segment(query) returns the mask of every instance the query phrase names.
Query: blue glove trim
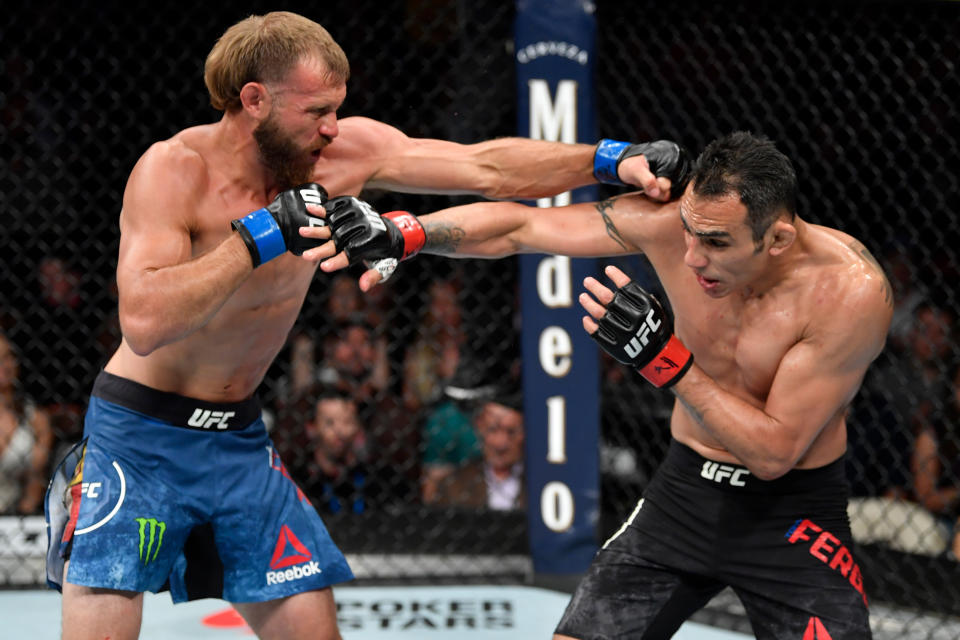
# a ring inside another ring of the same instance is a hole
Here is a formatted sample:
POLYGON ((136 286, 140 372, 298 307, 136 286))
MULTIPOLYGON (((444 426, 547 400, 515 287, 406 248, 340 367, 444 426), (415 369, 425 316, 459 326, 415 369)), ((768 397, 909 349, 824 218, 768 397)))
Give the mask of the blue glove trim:
POLYGON ((281 230, 274 217, 265 207, 252 212, 239 220, 249 232, 255 244, 260 256, 260 265, 286 252, 287 248, 281 230))
POLYGON ((601 139, 597 146, 594 156, 594 176, 600 183, 619 185, 623 185, 618 176, 617 169, 618 160, 626 149, 631 143, 617 141, 608 139, 601 139))

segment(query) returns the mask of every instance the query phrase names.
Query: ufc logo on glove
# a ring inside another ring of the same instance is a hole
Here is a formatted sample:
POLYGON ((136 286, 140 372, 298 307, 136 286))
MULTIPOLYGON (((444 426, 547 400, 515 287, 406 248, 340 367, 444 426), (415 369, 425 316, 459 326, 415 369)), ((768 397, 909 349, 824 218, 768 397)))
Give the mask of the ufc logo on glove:
POLYGON ((648 336, 651 331, 657 331, 661 325, 660 320, 654 320, 655 309, 651 308, 645 319, 645 322, 640 327, 630 341, 625 345, 624 349, 630 359, 638 356, 642 350, 649 342, 648 336))

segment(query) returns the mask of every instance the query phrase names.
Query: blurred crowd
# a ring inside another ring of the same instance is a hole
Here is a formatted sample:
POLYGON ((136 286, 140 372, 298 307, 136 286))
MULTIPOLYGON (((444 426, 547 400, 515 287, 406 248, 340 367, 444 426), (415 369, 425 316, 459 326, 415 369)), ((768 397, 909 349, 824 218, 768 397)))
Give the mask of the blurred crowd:
MULTIPOLYGON (((466 338, 461 306, 462 283, 455 268, 430 282, 402 314, 404 331, 391 330, 401 321, 395 297, 387 285, 362 295, 353 275, 330 276, 317 290, 323 300, 302 316, 259 393, 265 408, 265 422, 291 476, 322 514, 362 513, 390 506, 429 505, 468 509, 519 510, 526 504, 523 476, 524 430, 517 360, 502 367, 471 366, 471 372, 513 369, 513 375, 489 381, 469 380, 486 391, 467 400, 453 398, 444 391, 457 375, 463 376, 461 355, 466 338)), ((43 261, 37 275, 43 293, 27 313, 3 313, 0 353, 0 514, 40 514, 48 478, 64 453, 82 437, 84 411, 90 382, 119 344, 121 332, 115 311, 94 326, 78 320, 84 297, 81 275, 60 258, 43 261), (15 344, 10 335, 26 338, 22 347, 15 344)))
MULTIPOLYGON (((518 349, 513 344, 506 362, 484 363, 468 319, 474 312, 464 270, 452 266, 433 275, 411 296, 397 296, 393 281, 363 295, 351 274, 330 275, 317 289, 318 302, 306 308, 261 390, 271 435, 292 477, 322 514, 357 514, 390 507, 418 506, 505 511, 525 509, 527 502, 524 474, 524 431, 518 349), (466 387, 484 389, 469 398, 447 391, 466 387)), ((857 541, 882 544, 910 553, 960 557, 960 365, 955 332, 958 304, 926 294, 917 260, 904 251, 892 251, 883 259, 894 290, 896 312, 886 350, 868 373, 862 391, 850 407, 848 469, 853 489, 850 516, 857 541)), ((82 436, 83 412, 91 381, 121 340, 116 314, 84 315, 83 277, 63 258, 42 260, 36 275, 38 289, 29 308, 0 315, 0 514, 42 514, 44 489, 53 467, 68 448, 82 436)), ((640 492, 666 450, 672 396, 658 392, 607 357, 603 361, 601 435, 601 529, 610 530, 640 492)))

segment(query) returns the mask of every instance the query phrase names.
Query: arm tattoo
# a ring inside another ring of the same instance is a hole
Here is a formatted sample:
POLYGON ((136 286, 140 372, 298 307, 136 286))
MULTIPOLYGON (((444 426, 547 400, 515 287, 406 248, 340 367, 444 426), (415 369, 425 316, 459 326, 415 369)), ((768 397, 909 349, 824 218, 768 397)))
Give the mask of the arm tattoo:
POLYGON ((460 227, 446 223, 426 223, 424 227, 426 239, 424 250, 439 254, 452 254, 456 252, 465 235, 465 231, 460 227))
POLYGON ((607 212, 608 210, 612 210, 617 198, 609 198, 594 205, 597 210, 603 218, 607 233, 611 238, 625 250, 629 250, 619 231, 607 212))
POLYGON ((894 302, 893 297, 892 288, 880 264, 863 244, 855 240, 848 245, 852 250, 863 258, 866 262, 874 267, 882 277, 882 285, 884 293, 885 303, 892 308, 894 302))
POLYGON ((672 390, 675 397, 679 399, 682 405, 686 408, 689 413, 699 425, 704 426, 704 417, 702 412, 696 408, 686 400, 678 393, 674 390, 672 390))

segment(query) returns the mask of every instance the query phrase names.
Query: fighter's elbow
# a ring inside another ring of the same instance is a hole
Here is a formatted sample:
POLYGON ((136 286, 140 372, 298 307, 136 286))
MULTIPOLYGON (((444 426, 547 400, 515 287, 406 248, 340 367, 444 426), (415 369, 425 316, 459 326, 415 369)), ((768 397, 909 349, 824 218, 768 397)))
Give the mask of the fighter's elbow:
POLYGON ((775 480, 785 475, 795 467, 799 456, 794 452, 792 447, 782 447, 784 448, 769 449, 762 454, 759 459, 749 466, 751 473, 760 480, 769 481, 775 480))
POLYGON ((161 342, 157 328, 152 320, 144 314, 130 313, 122 313, 120 317, 121 332, 124 340, 131 350, 138 356, 147 356, 161 346, 161 342))
POLYGON ((144 357, 149 355, 155 351, 159 345, 159 342, 146 339, 134 333, 130 333, 124 332, 123 337, 124 340, 130 348, 132 352, 138 356, 144 357))
POLYGON ((763 481, 770 481, 778 479, 787 473, 792 468, 788 465, 778 464, 770 462, 765 462, 761 464, 751 465, 749 470, 755 477, 763 481))

